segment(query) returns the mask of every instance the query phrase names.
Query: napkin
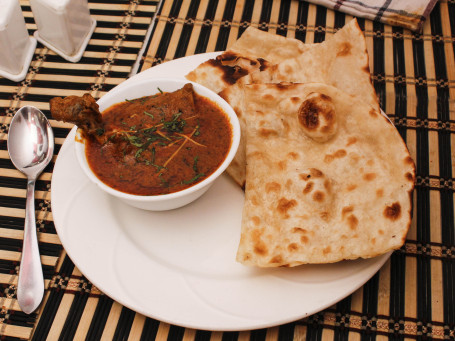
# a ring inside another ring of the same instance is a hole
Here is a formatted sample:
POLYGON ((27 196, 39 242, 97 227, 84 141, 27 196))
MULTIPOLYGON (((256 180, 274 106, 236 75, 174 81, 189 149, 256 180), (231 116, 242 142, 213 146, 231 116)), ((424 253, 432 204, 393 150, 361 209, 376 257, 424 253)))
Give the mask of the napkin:
POLYGON ((426 19, 437 2, 437 0, 349 0, 307 0, 309 2, 320 5, 355 16, 382 22, 386 24, 404 27, 413 31, 420 31, 426 19))

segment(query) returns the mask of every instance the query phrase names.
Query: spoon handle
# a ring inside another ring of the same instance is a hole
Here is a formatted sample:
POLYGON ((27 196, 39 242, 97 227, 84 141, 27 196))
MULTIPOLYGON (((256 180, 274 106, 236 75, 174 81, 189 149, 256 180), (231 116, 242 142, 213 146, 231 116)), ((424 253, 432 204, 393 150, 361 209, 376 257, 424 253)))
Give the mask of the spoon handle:
POLYGON ((35 217, 35 206, 34 201, 35 179, 28 179, 27 183, 26 204, 26 210, 24 232, 22 254, 18 281, 17 296, 18 302, 23 312, 29 314, 35 310, 41 302, 44 292, 44 282, 37 237, 35 217))

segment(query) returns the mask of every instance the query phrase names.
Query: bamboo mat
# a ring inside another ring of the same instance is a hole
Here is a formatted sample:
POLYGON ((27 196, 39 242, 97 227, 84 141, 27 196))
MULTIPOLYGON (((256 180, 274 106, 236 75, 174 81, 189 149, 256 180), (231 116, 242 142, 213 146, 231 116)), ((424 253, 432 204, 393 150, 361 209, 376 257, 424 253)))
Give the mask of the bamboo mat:
MULTIPOLYGON (((96 19, 97 25, 81 60, 77 63, 68 62, 39 43, 25 80, 17 83, 0 77, 0 292, 0 339, 5 340, 27 340, 32 338, 36 340, 78 339, 80 335, 93 336, 103 331, 103 307, 111 307, 113 302, 106 298, 81 275, 66 255, 57 236, 52 219, 50 196, 51 175, 56 157, 71 125, 51 120, 55 136, 56 147, 54 159, 36 183, 37 228, 44 273, 46 291, 43 303, 36 313, 28 315, 21 312, 16 300, 17 273, 21 254, 25 209, 25 195, 26 181, 23 175, 15 169, 9 159, 6 145, 8 125, 14 112, 21 106, 30 105, 38 107, 50 118, 48 101, 54 96, 81 95, 87 92, 98 98, 118 84, 125 80, 134 69, 137 58, 143 46, 150 25, 158 7, 159 1, 145 0, 125 0, 119 1, 89 0, 89 6, 92 17, 96 19), (98 309, 93 324, 88 323, 96 308, 98 309)), ((28 0, 20 0, 28 31, 32 35, 36 28, 28 0)))
MULTIPOLYGON (((393 253, 391 258, 379 272, 359 290, 330 308, 299 321, 263 330, 225 334, 183 330, 161 323, 158 330, 172 339, 184 337, 200 339, 315 340, 455 339, 455 248, 453 154, 455 143, 455 62, 454 58, 455 1, 439 1, 420 34, 362 19, 358 20, 366 36, 373 82, 382 108, 393 121, 408 146, 417 168, 413 222, 405 244, 402 249, 393 253)), ((350 20, 350 16, 300 1, 178 1, 163 2, 142 68, 145 69, 169 60, 198 53, 224 50, 236 40, 249 24, 276 34, 297 38, 309 44, 323 41, 350 20)))
MULTIPOLYGON (((359 23, 366 35, 372 77, 382 108, 394 122, 406 142, 417 167, 413 222, 404 247, 394 253, 384 267, 360 289, 335 305, 308 318, 284 325, 260 330, 224 333, 187 329, 148 318, 122 306, 99 291, 75 267, 62 248, 53 226, 49 190, 53 164, 49 166, 37 184, 37 200, 39 239, 47 290, 44 301, 38 312, 29 316, 21 313, 16 301, 15 287, 21 246, 25 201, 25 179, 11 166, 6 149, 6 135, 11 115, 19 106, 33 104, 48 113, 48 100, 55 95, 81 94, 87 91, 98 97, 126 78, 131 70, 157 5, 157 1, 90 1, 91 12, 99 23, 81 62, 70 65, 42 46, 38 47, 26 80, 17 84, 0 78, 0 283, 2 287, 0 321, 1 340, 84 340, 163 340, 312 340, 455 339, 455 277, 454 174, 455 122, 455 1, 440 1, 431 14, 421 34, 361 19, 359 23)), ((224 50, 235 41, 249 24, 277 34, 294 37, 308 43, 321 42, 345 24, 351 17, 303 1, 249 0, 163 0, 146 53, 139 66, 143 70, 169 60, 198 53, 224 50)), ((58 151, 70 127, 53 121, 58 151)), ((28 1, 21 1, 30 32, 35 29, 28 1)))

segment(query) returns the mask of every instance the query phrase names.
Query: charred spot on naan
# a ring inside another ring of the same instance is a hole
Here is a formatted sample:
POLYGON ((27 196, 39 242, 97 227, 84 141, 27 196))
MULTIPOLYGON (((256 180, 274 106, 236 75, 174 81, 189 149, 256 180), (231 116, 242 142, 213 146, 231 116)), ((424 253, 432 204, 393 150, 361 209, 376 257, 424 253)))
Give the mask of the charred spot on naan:
POLYGON ((290 152, 286 155, 291 159, 294 160, 298 160, 299 158, 299 154, 295 152, 290 152))
POLYGON ((276 137, 279 136, 279 132, 273 129, 262 128, 260 129, 259 129, 258 133, 262 136, 266 138, 272 137, 276 137))
POLYGON ((409 156, 407 156, 404 160, 406 164, 414 165, 414 163, 413 159, 409 156))
POLYGON ((267 155, 263 152, 259 151, 255 151, 255 152, 248 153, 247 156, 249 158, 264 159, 266 156, 267 155))
POLYGON ((278 200, 277 209, 277 211, 285 218, 289 218, 289 216, 288 211, 292 209, 296 206, 297 206, 297 201, 293 199, 290 199, 290 200, 283 197, 278 200))
POLYGON ((295 227, 291 229, 291 233, 294 234, 298 235, 300 237, 298 237, 301 244, 307 244, 309 241, 309 237, 307 236, 308 232, 306 229, 299 227, 295 227))
POLYGON ((319 169, 313 168, 309 168, 308 171, 299 174, 300 178, 306 181, 312 177, 318 178, 323 176, 324 174, 319 169))
POLYGON ((394 221, 400 218, 401 214, 401 206, 399 202, 396 202, 391 205, 386 207, 384 210, 384 215, 386 218, 391 220, 394 221))
POLYGON ((262 99, 266 101, 275 101, 275 96, 271 95, 273 94, 266 93, 266 94, 262 96, 262 99))
POLYGON ((320 212, 319 216, 322 220, 327 221, 329 220, 330 216, 329 212, 325 211, 321 212, 320 212))
POLYGON ((356 189, 358 186, 357 184, 350 184, 346 186, 346 191, 350 192, 356 189))
POLYGON ((376 178, 377 174, 375 173, 366 173, 363 175, 363 179, 367 181, 372 181, 376 178))
POLYGON ((342 220, 346 222, 350 230, 356 230, 357 227, 359 222, 358 218, 354 215, 354 207, 353 205, 349 205, 342 208, 341 215, 342 220))
MULTIPOLYGON (((283 256, 281 255, 277 255, 273 257, 269 262, 269 264, 276 264, 281 266, 283 262, 283 256)), ((284 263, 283 266, 285 266, 284 263)))
POLYGON ((325 193, 321 191, 316 191, 314 192, 312 197, 314 201, 319 202, 323 202, 325 199, 325 193))
POLYGON ((250 199, 250 200, 252 204, 252 205, 257 206, 259 206, 261 202, 259 200, 257 197, 258 196, 252 196, 250 199))
POLYGON ((303 194, 307 194, 311 192, 313 188, 314 184, 314 182, 310 181, 310 183, 309 181, 303 190, 303 194))
POLYGON ((347 221, 348 225, 351 230, 355 230, 356 229, 359 222, 356 216, 352 214, 347 217, 347 221))
POLYGON ((287 247, 288 251, 293 252, 295 252, 299 250, 299 245, 296 243, 291 243, 287 245, 287 247))
POLYGON ((324 161, 328 163, 329 163, 338 158, 342 158, 346 156, 347 154, 347 153, 344 149, 340 149, 331 154, 326 154, 324 158, 324 161))
POLYGON ((328 191, 330 192, 332 188, 332 185, 330 180, 329 179, 325 179, 324 182, 324 188, 328 191))
POLYGON ((414 182, 414 175, 412 173, 408 172, 405 174, 405 178, 412 182, 414 182))
POLYGON ((253 218, 252 216, 252 221, 254 224, 254 225, 258 226, 261 222, 260 218, 258 216, 254 216, 253 218))
POLYGON ((231 51, 227 51, 220 55, 215 58, 216 61, 224 66, 239 67, 249 72, 257 69, 263 67, 267 62, 263 59, 260 58, 256 59, 252 59, 246 56, 231 51))
POLYGON ((265 188, 265 192, 268 193, 275 192, 279 192, 281 189, 281 185, 279 183, 275 182, 268 182, 270 183, 266 183, 265 188))
POLYGON ((264 256, 268 254, 268 249, 266 244, 262 239, 263 233, 263 229, 254 229, 251 233, 250 237, 251 237, 254 246, 253 251, 256 255, 257 254, 261 256, 264 256))
POLYGON ((293 186, 293 181, 290 179, 288 179, 285 184, 285 188, 286 190, 290 190, 293 186))
POLYGON ((282 160, 277 162, 278 169, 281 171, 286 171, 287 167, 287 160, 282 160))
POLYGON ((263 72, 264 71, 270 66, 270 63, 269 63, 265 60, 263 58, 259 58, 257 59, 260 64, 259 71, 263 72))
POLYGON ((331 251, 331 246, 328 246, 326 247, 322 250, 323 254, 329 254, 332 250, 331 251))
POLYGON ((375 117, 376 118, 379 114, 377 111, 372 108, 369 110, 369 114, 371 117, 375 117))
POLYGON ((410 166, 412 169, 412 173, 411 173, 414 178, 415 176, 415 164, 413 159, 411 158, 413 157, 407 156, 404 160, 405 165, 410 166))
POLYGON ((222 78, 226 83, 231 84, 235 84, 238 80, 239 79, 247 75, 248 71, 238 66, 229 66, 218 63, 216 59, 210 61, 212 66, 222 69, 223 74, 222 78))
POLYGON ((275 83, 274 85, 278 91, 287 91, 291 89, 293 85, 294 87, 296 84, 292 82, 282 81, 278 83, 275 83))
POLYGON ((217 56, 216 60, 217 60, 224 65, 229 65, 229 62, 233 62, 239 58, 239 55, 231 52, 226 52, 219 56, 217 56))
POLYGON ((331 204, 333 201, 334 195, 333 193, 332 182, 329 177, 320 170, 315 168, 309 168, 309 169, 298 174, 298 178, 303 181, 303 186, 302 191, 303 197, 312 202, 316 203, 320 209, 319 213, 319 217, 324 220, 328 220, 330 218, 331 204))
POLYGON ((355 137, 350 137, 347 139, 347 143, 346 146, 350 146, 356 143, 357 142, 357 138, 355 137))
POLYGON ((336 55, 338 57, 342 57, 347 56, 351 54, 352 45, 348 42, 342 42, 338 47, 338 51, 336 55))
POLYGON ((306 135, 317 142, 325 142, 331 139, 336 134, 338 127, 335 107, 331 98, 331 97, 321 93, 310 93, 301 104, 297 114, 301 127, 306 135))
POLYGON ((342 208, 342 213, 341 211, 342 217, 343 218, 345 218, 346 215, 353 212, 354 210, 354 208, 351 204, 350 206, 346 206, 342 208))
POLYGON ((293 227, 291 230, 292 233, 298 233, 305 234, 309 232, 305 229, 300 227, 293 227))

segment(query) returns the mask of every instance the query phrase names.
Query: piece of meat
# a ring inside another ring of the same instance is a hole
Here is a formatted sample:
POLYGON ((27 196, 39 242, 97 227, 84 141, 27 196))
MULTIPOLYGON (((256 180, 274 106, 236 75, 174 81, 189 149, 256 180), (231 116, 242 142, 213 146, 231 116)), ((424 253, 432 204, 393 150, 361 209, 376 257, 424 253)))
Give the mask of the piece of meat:
POLYGON ((70 96, 63 98, 57 97, 50 99, 50 110, 53 118, 57 120, 72 123, 78 126, 86 136, 101 136, 104 132, 104 127, 101 114, 99 110, 99 107, 95 100, 88 92, 81 97, 77 96, 70 96))
MULTIPOLYGON (((75 124, 82 132, 82 136, 86 138, 91 137, 95 138, 98 142, 103 143, 112 138, 112 135, 118 133, 118 129, 105 125, 97 103, 93 97, 87 93, 81 97, 77 96, 68 96, 64 98, 58 97, 50 99, 50 110, 53 118, 57 120, 75 124)), ((182 88, 176 91, 159 95, 155 95, 129 100, 128 112, 133 113, 142 112, 146 109, 153 112, 152 108, 160 108, 158 111, 166 117, 169 129, 174 128, 173 115, 177 113, 185 113, 185 117, 190 117, 196 115, 196 111, 193 96, 194 92, 192 84, 188 83, 182 88)), ((130 121, 132 127, 141 123, 130 121)))

